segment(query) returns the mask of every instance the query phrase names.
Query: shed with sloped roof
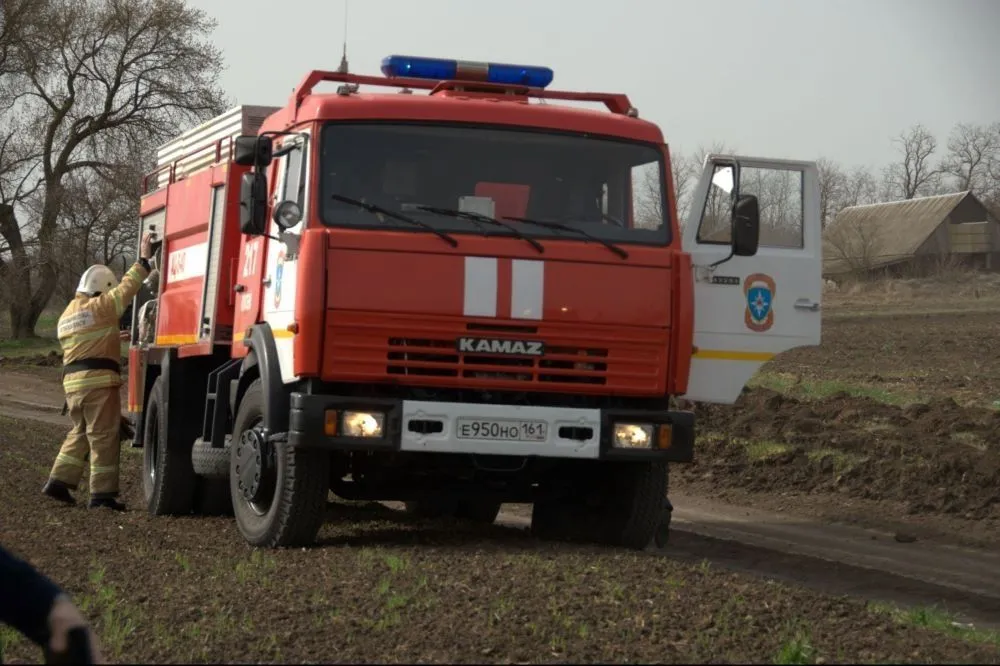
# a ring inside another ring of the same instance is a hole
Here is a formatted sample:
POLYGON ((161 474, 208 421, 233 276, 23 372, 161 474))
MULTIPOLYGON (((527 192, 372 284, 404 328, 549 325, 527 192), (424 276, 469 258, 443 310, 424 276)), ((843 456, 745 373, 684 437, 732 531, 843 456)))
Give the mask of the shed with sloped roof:
POLYGON ((943 263, 967 265, 974 268, 989 270, 1000 270, 1000 223, 970 191, 886 203, 848 207, 842 210, 823 232, 824 274, 831 277, 854 273, 925 274, 943 263))

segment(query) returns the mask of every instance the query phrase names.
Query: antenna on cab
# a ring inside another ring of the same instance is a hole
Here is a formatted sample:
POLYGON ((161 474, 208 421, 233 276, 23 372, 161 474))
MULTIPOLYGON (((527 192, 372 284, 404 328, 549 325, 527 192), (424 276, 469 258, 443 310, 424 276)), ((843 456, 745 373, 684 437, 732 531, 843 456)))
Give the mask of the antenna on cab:
POLYGON ((338 73, 347 74, 349 69, 347 54, 348 9, 349 0, 344 0, 344 17, 343 30, 344 30, 342 58, 338 69, 338 73))

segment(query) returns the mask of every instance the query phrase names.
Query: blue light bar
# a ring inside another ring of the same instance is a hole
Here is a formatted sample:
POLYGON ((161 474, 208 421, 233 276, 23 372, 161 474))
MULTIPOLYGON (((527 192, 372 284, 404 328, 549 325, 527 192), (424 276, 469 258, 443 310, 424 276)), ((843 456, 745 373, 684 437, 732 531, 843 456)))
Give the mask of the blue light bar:
POLYGON ((381 72, 387 77, 396 77, 441 80, 474 81, 505 85, 520 85, 540 88, 544 88, 552 82, 554 74, 550 68, 498 63, 487 63, 393 55, 382 59, 381 72))

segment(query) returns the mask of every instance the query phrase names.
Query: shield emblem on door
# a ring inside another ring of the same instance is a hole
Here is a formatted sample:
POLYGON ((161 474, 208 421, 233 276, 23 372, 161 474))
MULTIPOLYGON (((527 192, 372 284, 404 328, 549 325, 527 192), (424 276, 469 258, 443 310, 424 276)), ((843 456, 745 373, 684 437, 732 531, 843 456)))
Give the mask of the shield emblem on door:
POLYGON ((744 291, 746 299, 745 318, 745 323, 748 328, 756 332, 763 332, 769 330, 773 325, 774 321, 773 300, 776 289, 775 281, 768 275, 759 273, 748 276, 744 282, 744 291))

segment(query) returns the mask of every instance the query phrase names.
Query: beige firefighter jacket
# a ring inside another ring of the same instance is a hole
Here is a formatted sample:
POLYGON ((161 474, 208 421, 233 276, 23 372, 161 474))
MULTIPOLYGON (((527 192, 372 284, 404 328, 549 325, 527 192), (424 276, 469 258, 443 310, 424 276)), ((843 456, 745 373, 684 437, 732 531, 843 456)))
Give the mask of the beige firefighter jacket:
MULTIPOLYGON (((63 366, 87 359, 105 359, 119 364, 121 360, 121 346, 118 323, 127 305, 139 290, 149 271, 138 261, 127 271, 120 284, 100 296, 92 297, 78 293, 65 309, 58 322, 57 335, 63 351, 63 366)), ((63 381, 64 392, 69 393, 92 389, 121 386, 121 373, 110 369, 88 369, 65 374, 63 381)))

